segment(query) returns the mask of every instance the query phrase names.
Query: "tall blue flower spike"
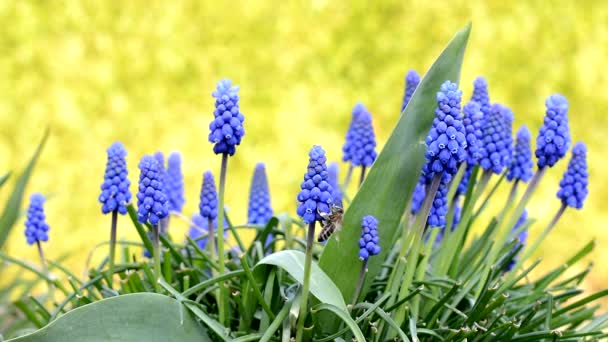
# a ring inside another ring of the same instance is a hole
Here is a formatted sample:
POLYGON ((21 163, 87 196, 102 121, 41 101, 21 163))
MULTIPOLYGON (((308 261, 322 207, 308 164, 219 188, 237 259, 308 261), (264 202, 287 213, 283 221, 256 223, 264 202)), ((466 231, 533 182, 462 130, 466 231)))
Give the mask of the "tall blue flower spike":
POLYGON ((379 254, 381 250, 379 243, 379 238, 377 230, 378 221, 375 217, 371 215, 367 215, 362 218, 362 232, 361 237, 359 241, 359 248, 360 246, 359 256, 360 260, 365 261, 371 256, 379 254))
POLYGON ((333 190, 328 181, 328 176, 325 152, 320 145, 314 145, 309 153, 309 160, 308 169, 304 176, 304 180, 301 184, 301 190, 297 196, 298 204, 297 213, 303 220, 307 224, 322 220, 321 213, 330 214, 330 206, 333 202, 332 195, 333 190))
POLYGON ((345 142, 342 148, 343 154, 342 158, 344 162, 352 161, 354 152, 354 147, 357 135, 356 129, 355 128, 360 117, 366 110, 362 103, 357 103, 354 107, 352 111, 352 115, 348 130, 345 137, 345 142))
POLYGON ((426 140, 426 144, 428 147, 426 154, 427 165, 427 171, 431 173, 444 173, 450 176, 456 174, 459 164, 465 161, 467 154, 467 145, 465 128, 462 122, 463 117, 461 113, 461 101, 462 93, 458 88, 456 84, 446 80, 441 86, 441 90, 438 92, 436 97, 438 105, 435 111, 435 119, 426 140))
POLYGON ((331 186, 333 190, 332 192, 333 204, 340 207, 344 207, 342 201, 343 197, 342 193, 340 189, 338 178, 339 174, 339 165, 335 162, 331 162, 328 166, 328 181, 331 186))
MULTIPOLYGON (((528 233, 527 229, 523 229, 517 236, 518 242, 512 247, 515 249, 526 244, 528 233)), ((512 232, 516 232, 526 222, 528 215, 527 210, 524 210, 522 214, 512 229, 512 232)), ((506 267, 506 271, 510 271, 514 267, 517 262, 517 256, 515 256, 509 263, 506 267)))
POLYGON ((410 69, 405 77, 405 88, 402 105, 401 112, 404 111, 420 81, 420 77, 416 70, 410 69))
POLYGON ((463 120, 463 124, 465 127, 467 146, 467 163, 470 165, 476 165, 481 157, 481 146, 483 139, 483 133, 482 128, 484 116, 480 106, 477 102, 471 101, 464 106, 463 111, 464 115, 463 120))
POLYGON ((255 168, 249 193, 248 216, 248 223, 253 224, 267 224, 273 215, 273 210, 271 206, 268 182, 264 163, 258 163, 255 168))
POLYGON ((578 209, 581 209, 588 194, 588 186, 587 153, 587 149, 585 144, 581 142, 577 142, 572 149, 572 156, 569 162, 568 167, 560 183, 560 187, 557 193, 557 197, 562 201, 563 205, 578 209))
POLYGON ((206 171, 203 175, 203 183, 201 189, 200 195, 199 210, 200 215, 207 220, 216 220, 218 213, 218 204, 217 193, 214 179, 213 175, 210 171, 206 171))
POLYGON ((215 99, 214 119, 209 126, 210 130, 209 141, 215 144, 213 149, 215 154, 227 154, 231 156, 236 152, 236 146, 239 145, 245 133, 243 125, 244 119, 244 115, 240 112, 239 105, 238 86, 233 86, 231 80, 227 79, 223 79, 217 83, 217 89, 211 94, 215 99))
POLYGON ((353 131, 353 138, 351 148, 352 166, 363 166, 367 167, 371 166, 377 157, 375 136, 372 123, 372 116, 362 104, 357 104, 361 106, 362 110, 352 127, 353 131))
POLYGON ((446 182, 441 182, 432 204, 427 222, 428 227, 433 227, 444 228, 446 224, 446 216, 448 209, 447 204, 447 200, 448 186, 446 182))
POLYGON ((480 109, 485 116, 489 115, 490 111, 490 101, 488 91, 488 85, 486 80, 482 77, 477 77, 473 84, 474 88, 471 100, 476 102, 480 105, 480 109))
POLYGON ((531 145, 530 147, 531 134, 527 127, 524 125, 518 130, 516 140, 512 163, 510 165, 506 176, 508 181, 518 180, 517 181, 527 182, 532 178, 533 174, 532 168, 534 164, 532 158, 531 145))
POLYGON ((512 142, 511 131, 509 128, 512 124, 512 112, 507 108, 500 104, 496 103, 491 106, 489 116, 484 121, 482 132, 483 132, 483 140, 481 144, 479 164, 482 169, 490 171, 496 174, 500 174, 508 166, 511 159, 512 147, 512 142))
POLYGON ((185 203, 184 190, 184 181, 181 167, 182 163, 181 155, 177 152, 172 152, 168 158, 168 165, 166 175, 165 189, 169 200, 169 207, 170 211, 181 212, 185 203))
POLYGON ((416 215, 420 210, 424 201, 426 193, 426 183, 424 175, 420 177, 420 178, 414 190, 412 197, 411 210, 411 214, 416 215))
POLYGON ((123 215, 127 213, 127 206, 131 200, 131 193, 129 189, 130 184, 126 162, 126 158, 127 152, 121 142, 114 142, 107 150, 108 157, 104 176, 104 180, 101 186, 101 193, 98 200, 102 205, 102 213, 105 214, 115 211, 123 215))
POLYGON ((168 200, 164 192, 164 186, 162 178, 161 167, 156 159, 149 155, 145 155, 141 160, 139 164, 140 174, 138 191, 137 195, 138 203, 138 221, 141 223, 149 223, 152 225, 157 225, 161 219, 167 217, 169 213, 168 200))
POLYGON ((560 159, 564 157, 570 146, 570 136, 567 112, 568 112, 568 102, 566 98, 559 94, 555 94, 548 97, 545 102, 546 112, 543 125, 541 127, 536 140, 536 149, 535 154, 537 158, 537 165, 539 169, 546 167, 553 167, 560 159))
POLYGON ((25 225, 25 234, 28 245, 32 245, 38 241, 43 242, 48 241, 48 233, 50 228, 46 221, 46 217, 44 211, 44 207, 45 197, 39 193, 33 193, 30 198, 30 203, 27 210, 25 225))

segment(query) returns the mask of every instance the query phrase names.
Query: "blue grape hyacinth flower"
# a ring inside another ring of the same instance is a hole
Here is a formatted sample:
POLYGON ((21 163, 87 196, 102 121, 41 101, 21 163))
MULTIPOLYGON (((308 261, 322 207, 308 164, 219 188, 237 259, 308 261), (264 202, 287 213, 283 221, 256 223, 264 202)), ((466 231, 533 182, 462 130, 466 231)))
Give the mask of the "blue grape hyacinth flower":
POLYGON ((339 165, 335 162, 331 162, 328 166, 328 181, 332 188, 332 194, 333 204, 340 207, 343 207, 342 198, 343 200, 343 195, 340 189, 338 181, 339 177, 339 165))
POLYGON ((45 197, 39 193, 33 193, 30 198, 30 202, 27 211, 25 225, 25 234, 27 242, 30 246, 38 242, 44 242, 48 241, 48 234, 50 227, 47 223, 44 211, 44 207, 45 197))
POLYGON ((375 217, 371 215, 367 215, 362 218, 361 228, 362 227, 361 237, 359 241, 359 245, 360 249, 359 254, 359 260, 366 261, 371 256, 379 254, 381 250, 379 243, 378 228, 378 221, 375 217))
POLYGON ((587 149, 585 144, 581 142, 577 142, 572 149, 572 156, 569 162, 568 167, 560 183, 560 187, 557 193, 557 197, 562 201, 563 205, 578 209, 581 209, 588 194, 588 184, 587 153, 587 149))
POLYGON ((537 165, 539 169, 546 167, 553 167, 560 159, 564 157, 570 146, 570 136, 567 112, 568 112, 568 102, 566 98, 559 94, 555 94, 548 97, 545 102, 546 112, 543 125, 541 127, 536 140, 536 149, 535 154, 537 158, 537 165))
POLYGON ((531 145, 530 147, 531 134, 527 127, 524 125, 518 130, 516 140, 512 163, 510 165, 506 176, 508 181, 518 180, 519 181, 527 182, 532 178, 533 174, 532 168, 534 164, 532 158, 531 145))
POLYGON ((170 211, 181 212, 185 203, 184 188, 184 180, 181 166, 182 164, 182 159, 180 153, 176 152, 172 152, 168 157, 165 186, 169 201, 169 207, 170 211))
POLYGON ((511 159, 512 149, 512 144, 511 129, 513 117, 512 112, 506 107, 498 103, 496 103, 491 106, 489 115, 484 121, 482 132, 483 132, 483 140, 481 144, 479 164, 482 169, 499 174, 508 166, 511 159))
POLYGON ((248 213, 248 224, 267 224, 274 214, 271 205, 268 182, 264 163, 258 163, 255 168, 252 180, 249 194, 248 213))
POLYGON ((404 111, 411 98, 413 94, 420 82, 420 75, 414 70, 412 69, 408 71, 405 77, 405 88, 402 105, 401 112, 404 111))
POLYGON ((438 103, 435 113, 435 119, 426 140, 426 144, 428 148, 426 154, 428 173, 438 173, 450 175, 456 174, 459 163, 464 162, 467 156, 467 145, 465 128, 462 122, 463 117, 461 113, 461 101, 462 93, 458 88, 456 84, 446 80, 441 86, 441 90, 437 93, 436 98, 438 103))
POLYGON ((140 174, 138 191, 137 195, 138 205, 138 221, 141 223, 149 223, 152 225, 156 225, 163 219, 168 216, 169 212, 168 200, 164 191, 164 186, 162 178, 161 166, 153 156, 145 155, 141 160, 139 164, 140 174))
POLYGON ((351 148, 351 161, 353 166, 360 166, 367 167, 371 166, 377 157, 376 146, 376 141, 372 123, 372 118, 371 114, 362 104, 358 104, 362 109, 361 113, 358 115, 358 119, 354 123, 352 128, 353 130, 353 138, 351 148))
POLYGON ((102 213, 107 214, 116 211, 123 215, 127 213, 127 206, 131 200, 130 181, 128 178, 128 173, 126 161, 127 152, 122 143, 115 141, 107 150, 107 162, 104 176, 104 180, 101 186, 101 193, 98 200, 102 205, 102 213))
POLYGON ((481 153, 480 149, 483 139, 483 133, 482 128, 484 115, 479 104, 474 101, 469 101, 463 108, 463 124, 465 127, 467 146, 467 163, 470 165, 476 165, 481 157, 481 153))
POLYGON ((426 193, 426 186, 425 177, 421 176, 418 182, 415 187, 414 191, 412 195, 411 206, 411 214, 416 215, 420 210, 424 201, 426 193))
POLYGON ((427 226, 431 227, 444 228, 446 224, 446 215, 448 211, 447 200, 448 187, 447 182, 442 181, 439 186, 438 190, 434 198, 427 221, 427 226))
POLYGON ((244 119, 244 115, 240 112, 239 103, 238 86, 232 85, 232 81, 228 79, 223 79, 217 83, 217 89, 211 94, 215 99, 214 119, 209 126, 210 130, 209 141, 215 144, 213 150, 215 154, 227 154, 231 156, 236 152, 236 146, 240 144, 245 133, 243 125, 244 119))
POLYGON ((199 212, 202 217, 208 220, 216 220, 218 213, 218 201, 214 178, 212 173, 210 171, 206 171, 203 175, 203 182, 200 193, 199 212))
POLYGON ((350 124, 345 137, 345 142, 342 148, 343 154, 342 158, 344 162, 348 162, 352 160, 353 156, 353 148, 356 137, 356 132, 354 128, 362 113, 366 111, 365 107, 361 103, 357 103, 354 107, 352 111, 352 115, 350 124))
POLYGON ((472 94, 471 101, 475 101, 480 105, 480 109, 485 116, 489 115, 490 111, 490 102, 488 90, 488 85, 486 80, 482 77, 478 77, 474 80, 473 85, 474 89, 472 94))
POLYGON ((304 180, 301 184, 301 190, 297 196, 297 199, 300 204, 297 209, 297 213, 303 220, 307 224, 322 220, 321 213, 330 214, 330 206, 333 202, 332 195, 333 190, 328 181, 328 176, 325 152, 321 146, 314 145, 309 153, 309 160, 308 169, 304 176, 304 180))

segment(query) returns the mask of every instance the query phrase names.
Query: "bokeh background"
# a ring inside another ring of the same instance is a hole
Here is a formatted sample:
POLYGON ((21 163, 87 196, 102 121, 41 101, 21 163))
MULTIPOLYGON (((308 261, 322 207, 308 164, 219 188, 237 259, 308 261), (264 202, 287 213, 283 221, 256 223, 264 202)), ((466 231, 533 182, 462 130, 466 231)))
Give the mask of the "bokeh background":
MULTIPOLYGON (((516 114, 515 129, 524 123, 535 133, 542 122, 545 96, 558 91, 569 98, 572 136, 589 144, 591 192, 584 211, 568 210, 556 229, 537 254, 545 259, 544 269, 557 266, 589 240, 596 237, 598 246, 590 259, 596 267, 585 286, 590 289, 605 288, 608 280, 608 233, 604 226, 608 215, 605 143, 608 124, 605 63, 608 53, 608 8, 604 1, 486 1, 393 1, 361 2, 299 1, 292 2, 258 1, 0 1, 0 160, 0 170, 22 168, 48 125, 52 133, 27 193, 40 191, 52 197, 46 207, 52 231, 46 250, 51 259, 69 253, 67 263, 78 272, 84 270, 84 258, 92 247, 109 236, 109 217, 102 217, 97 199, 106 161, 105 149, 116 139, 127 145, 131 180, 136 181, 138 159, 147 152, 180 150, 183 154, 187 197, 186 214, 196 211, 203 170, 219 171, 219 162, 206 138, 214 104, 210 95, 219 79, 229 77, 241 86, 241 107, 246 116, 246 136, 229 166, 227 203, 234 223, 245 222, 248 185, 256 161, 267 163, 274 209, 295 214, 295 197, 307 160, 306 152, 312 144, 323 144, 332 160, 339 160, 341 147, 353 104, 362 100, 374 115, 374 124, 380 146, 385 142, 398 118, 405 74, 410 67, 424 73, 457 29, 472 21, 473 28, 463 67, 461 86, 468 100, 475 75, 484 75, 489 82, 491 99, 509 105, 516 114)), ((554 194, 566 165, 565 160, 549 172, 528 210, 538 220, 529 235, 536 236, 560 206, 554 194)), ((35 248, 26 246, 20 221, 8 243, 8 253, 36 261, 35 248)), ((134 239, 137 235, 126 217, 119 219, 119 236, 134 239)), ((179 239, 185 230, 185 224, 176 221, 172 236, 179 239)), ((0 194, 0 201, 6 199, 7 190, 0 194)))

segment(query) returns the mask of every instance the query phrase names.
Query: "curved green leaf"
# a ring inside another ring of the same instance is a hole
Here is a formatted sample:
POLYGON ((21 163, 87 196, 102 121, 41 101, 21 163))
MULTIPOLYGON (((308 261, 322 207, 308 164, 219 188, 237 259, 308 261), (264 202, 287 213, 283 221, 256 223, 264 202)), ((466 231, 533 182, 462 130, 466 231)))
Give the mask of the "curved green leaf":
MULTIPOLYGON (((347 312, 346 305, 340 291, 332 281, 314 261, 311 268, 310 285, 310 291, 320 302, 330 304, 347 312)), ((254 273, 259 272, 260 265, 272 265, 283 268, 297 281, 302 284, 303 280, 304 270, 305 254, 299 251, 293 250, 285 250, 267 256, 258 262, 254 269, 254 273)))
MULTIPOLYGON (((366 215, 374 215, 379 221, 379 236, 382 249, 381 254, 369 259, 367 279, 374 279, 380 270, 383 261, 394 244, 393 238, 406 205, 418 179, 424 161, 425 139, 433 120, 436 103, 436 93, 445 80, 458 82, 464 53, 470 31, 470 24, 462 30, 458 32, 426 74, 422 80, 384 147, 345 214, 343 228, 340 234, 340 239, 331 238, 325 247, 319 263, 322 268, 338 287, 346 300, 350 300, 354 293, 361 262, 357 256, 359 248, 357 242, 360 236, 360 225, 362 217, 366 215)), ((365 288, 369 286, 372 281, 367 281, 365 288)))
POLYGON ((170 341, 191 342, 212 341, 186 309, 182 308, 176 300, 166 296, 150 293, 139 293, 108 298, 73 310, 67 313, 40 330, 28 335, 9 340, 13 342, 61 342, 68 341, 91 342, 114 341, 134 341, 159 342, 170 341))
MULTIPOLYGON (((37 160, 45 144, 49 134, 49 130, 47 129, 33 156, 22 173, 19 177, 7 202, 1 217, 0 218, 0 250, 7 239, 11 229, 18 217, 26 186, 30 178, 37 160)), ((4 182, 7 179, 3 179, 4 182)))
POLYGON ((348 327, 354 335, 354 339, 359 342, 365 342, 366 340, 363 334, 357 324, 347 313, 332 305, 331 304, 321 303, 312 308, 312 313, 318 312, 324 310, 330 311, 337 315, 348 327))
POLYGON ((4 174, 6 175, 0 176, 0 189, 4 184, 10 177, 11 173, 9 171, 8 173, 4 174))

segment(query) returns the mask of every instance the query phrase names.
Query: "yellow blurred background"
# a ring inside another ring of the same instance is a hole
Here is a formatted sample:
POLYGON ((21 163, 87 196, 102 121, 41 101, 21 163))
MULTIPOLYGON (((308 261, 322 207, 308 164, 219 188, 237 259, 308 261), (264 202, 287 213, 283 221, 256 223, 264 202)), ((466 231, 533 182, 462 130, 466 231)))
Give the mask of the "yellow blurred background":
MULTIPOLYGON (((604 288, 608 277, 608 233, 602 225, 608 220, 607 181, 601 177, 608 162, 604 155, 607 121, 605 113, 607 100, 605 63, 608 53, 608 6, 602 1, 508 1, 424 1, 332 2, 319 0, 310 2, 244 1, 4 1, 0 2, 0 133, 0 172, 24 166, 46 126, 51 126, 51 136, 26 195, 38 190, 52 197, 46 207, 52 238, 45 248, 52 259, 70 252, 68 263, 77 272, 83 272, 84 258, 93 245, 108 238, 110 217, 102 217, 97 199, 106 161, 106 148, 116 139, 126 144, 131 181, 137 183, 137 160, 146 153, 179 150, 183 153, 187 200, 184 213, 196 211, 203 170, 219 171, 219 159, 206 139, 214 105, 211 94, 218 79, 228 77, 241 86, 241 108, 245 115, 246 137, 229 163, 227 204, 235 224, 246 220, 247 191, 255 162, 266 161, 275 212, 295 213, 295 198, 307 161, 306 153, 312 144, 323 144, 331 160, 338 160, 353 104, 362 100, 373 114, 379 145, 386 141, 399 115, 405 72, 411 67, 423 74, 456 31, 470 21, 474 22, 460 83, 468 101, 475 75, 484 75, 489 82, 491 99, 509 105, 516 114, 515 129, 525 122, 535 135, 544 115, 544 97, 557 91, 570 100, 570 123, 574 140, 584 140, 589 146, 591 192, 584 211, 568 210, 555 230, 537 254, 545 258, 544 269, 557 266, 591 238, 597 238, 598 246, 591 257, 597 265, 585 287, 595 289, 604 288)), ((554 192, 567 163, 563 161, 549 172, 529 209, 537 221, 530 235, 535 237, 560 206, 554 192)), ((21 220, 11 235, 7 248, 10 254, 36 261, 35 248, 25 245, 21 220)), ((126 217, 119 218, 119 236, 136 239, 135 231, 126 217)), ((175 239, 180 237, 186 226, 179 222, 171 229, 175 239)), ((0 199, 3 204, 9 190, 3 189, 0 199)))

